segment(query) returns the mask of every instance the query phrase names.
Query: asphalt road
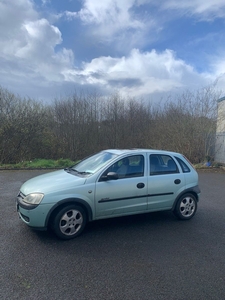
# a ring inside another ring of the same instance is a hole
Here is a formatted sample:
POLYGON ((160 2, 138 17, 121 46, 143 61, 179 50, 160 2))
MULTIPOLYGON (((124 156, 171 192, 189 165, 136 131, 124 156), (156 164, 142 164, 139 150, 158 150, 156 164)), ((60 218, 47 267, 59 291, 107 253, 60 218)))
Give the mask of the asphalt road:
POLYGON ((178 221, 171 212, 154 213, 99 221, 90 223, 81 236, 73 240, 67 241, 58 240, 53 234, 46 232, 34 232, 19 220, 16 212, 15 197, 22 183, 28 179, 44 172, 40 171, 0 171, 0 278, 0 300, 26 299, 55 300, 59 299, 100 300, 112 299, 133 300, 169 299, 178 300, 225 299, 225 173, 199 173, 202 194, 197 213, 191 221, 178 221))

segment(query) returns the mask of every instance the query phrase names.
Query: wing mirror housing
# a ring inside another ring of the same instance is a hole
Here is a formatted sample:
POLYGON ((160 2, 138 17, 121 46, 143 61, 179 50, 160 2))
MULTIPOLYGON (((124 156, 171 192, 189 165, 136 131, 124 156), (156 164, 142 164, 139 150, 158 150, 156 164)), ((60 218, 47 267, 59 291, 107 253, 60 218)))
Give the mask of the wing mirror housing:
POLYGON ((115 172, 109 172, 107 175, 107 179, 110 180, 117 180, 119 178, 117 173, 115 172))
POLYGON ((115 172, 108 172, 107 174, 102 176, 100 180, 101 181, 116 180, 119 178, 118 174, 115 172))

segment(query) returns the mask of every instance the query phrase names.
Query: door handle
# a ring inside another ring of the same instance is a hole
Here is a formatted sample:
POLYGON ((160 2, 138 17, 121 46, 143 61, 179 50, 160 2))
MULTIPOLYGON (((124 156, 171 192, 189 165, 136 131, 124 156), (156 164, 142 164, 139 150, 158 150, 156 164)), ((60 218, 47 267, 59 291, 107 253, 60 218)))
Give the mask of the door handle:
POLYGON ((145 184, 143 183, 138 183, 137 185, 137 189, 138 187, 140 189, 145 187, 145 184))
POLYGON ((181 180, 179 179, 177 179, 175 180, 174 181, 175 184, 180 184, 181 182, 181 180))

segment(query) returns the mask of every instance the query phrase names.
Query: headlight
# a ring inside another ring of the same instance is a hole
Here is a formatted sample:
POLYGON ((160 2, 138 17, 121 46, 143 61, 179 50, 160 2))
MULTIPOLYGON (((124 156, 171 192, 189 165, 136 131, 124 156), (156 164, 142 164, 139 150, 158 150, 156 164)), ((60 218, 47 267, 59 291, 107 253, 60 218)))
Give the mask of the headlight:
POLYGON ((33 194, 28 194, 23 200, 23 202, 30 204, 39 205, 42 200, 44 196, 44 194, 40 193, 31 193, 33 194))

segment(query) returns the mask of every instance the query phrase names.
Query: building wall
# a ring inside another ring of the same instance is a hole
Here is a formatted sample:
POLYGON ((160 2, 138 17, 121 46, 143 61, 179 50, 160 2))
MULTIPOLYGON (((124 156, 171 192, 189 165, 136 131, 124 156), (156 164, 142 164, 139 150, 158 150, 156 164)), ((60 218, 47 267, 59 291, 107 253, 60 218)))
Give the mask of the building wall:
POLYGON ((218 100, 218 108, 217 127, 216 137, 215 154, 215 161, 220 163, 224 163, 225 165, 225 97, 222 98, 218 100))

